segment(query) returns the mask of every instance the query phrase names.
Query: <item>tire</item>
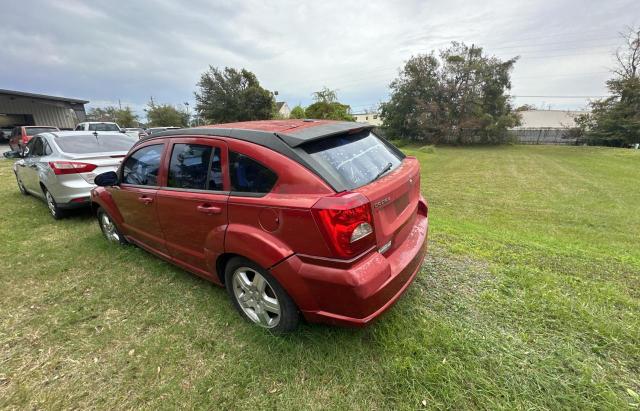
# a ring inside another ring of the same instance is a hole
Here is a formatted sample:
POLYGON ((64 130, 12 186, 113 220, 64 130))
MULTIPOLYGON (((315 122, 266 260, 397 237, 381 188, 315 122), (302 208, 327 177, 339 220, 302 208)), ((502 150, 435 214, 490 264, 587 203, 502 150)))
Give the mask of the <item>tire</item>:
POLYGON ((300 315, 296 305, 279 283, 270 273, 248 259, 241 257, 234 257, 225 266, 225 285, 232 302, 240 314, 248 321, 266 329, 275 334, 283 334, 294 330, 298 325, 300 315))
POLYGON ((103 234, 108 241, 122 245, 128 244, 127 240, 124 237, 118 229, 115 223, 109 214, 101 208, 98 208, 97 213, 98 223, 103 234))
POLYGON ((47 204, 49 210, 52 217, 57 220, 64 217, 64 211, 57 204, 53 196, 47 189, 43 187, 43 191, 45 196, 45 200, 47 204))
POLYGON ((20 193, 26 196, 30 194, 28 192, 26 189, 23 184, 20 180, 16 172, 15 174, 17 183, 20 193))

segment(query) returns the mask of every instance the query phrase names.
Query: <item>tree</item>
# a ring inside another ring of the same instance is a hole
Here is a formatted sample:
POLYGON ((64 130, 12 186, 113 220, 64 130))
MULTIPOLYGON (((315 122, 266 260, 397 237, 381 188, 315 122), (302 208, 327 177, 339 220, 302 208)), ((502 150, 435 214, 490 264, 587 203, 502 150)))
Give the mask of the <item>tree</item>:
POLYGON ((305 110, 301 105, 297 105, 292 109, 290 114, 290 118, 297 119, 302 119, 306 118, 305 110))
POLYGON ((138 115, 134 113, 132 109, 127 105, 123 110, 114 106, 108 106, 101 108, 91 108, 87 114, 87 120, 90 121, 115 122, 121 127, 134 127, 138 125, 138 115))
POLYGON ((313 93, 313 98, 315 102, 305 109, 305 114, 307 118, 322 119, 340 120, 347 121, 353 121, 355 120, 351 113, 350 106, 342 103, 338 102, 336 91, 325 87, 321 90, 313 93))
POLYGON ((188 127, 190 118, 189 114, 181 108, 180 109, 168 104, 155 104, 152 99, 148 104, 148 108, 146 109, 148 122, 148 127, 164 127, 169 126, 188 127))
POLYGON ((617 65, 612 71, 614 76, 606 84, 612 97, 594 101, 590 103, 591 112, 578 117, 576 121, 588 143, 615 146, 624 146, 629 144, 640 143, 640 26, 636 28, 629 27, 626 32, 621 34, 624 41, 624 46, 618 49, 615 54, 617 65))
POLYGON ((200 116, 210 122, 215 123, 270 119, 275 111, 275 99, 271 92, 261 87, 257 77, 250 71, 243 69, 239 70, 225 66, 223 70, 210 66, 208 71, 202 74, 197 86, 199 90, 195 92, 196 103, 196 109, 200 116))
POLYGON ((449 49, 441 50, 437 58, 434 53, 419 55, 409 59, 397 78, 390 84, 391 94, 390 101, 381 105, 381 114, 384 126, 391 137, 416 139, 431 143, 448 143, 459 144, 482 143, 499 143, 505 141, 508 136, 508 128, 519 125, 519 115, 512 110, 509 95, 505 93, 511 88, 510 73, 517 59, 502 61, 497 58, 484 55, 481 48, 473 46, 469 47, 462 43, 453 42, 449 49))

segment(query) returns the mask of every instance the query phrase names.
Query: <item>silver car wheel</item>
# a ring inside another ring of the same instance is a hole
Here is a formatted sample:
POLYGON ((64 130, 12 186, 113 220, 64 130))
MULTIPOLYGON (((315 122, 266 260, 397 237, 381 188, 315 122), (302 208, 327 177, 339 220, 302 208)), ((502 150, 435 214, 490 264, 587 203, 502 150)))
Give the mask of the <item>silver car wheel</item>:
POLYGON ((57 208, 55 202, 55 201, 52 196, 47 190, 45 194, 47 205, 52 215, 55 216, 57 215, 57 208))
POLYGON ((120 238, 115 225, 108 215, 106 213, 102 213, 100 219, 100 224, 104 234, 107 239, 112 242, 119 242, 120 238))
POLYGON ((249 267, 240 267, 232 274, 233 290, 235 298, 245 314, 254 322, 259 325, 266 328, 272 328, 278 325, 281 315, 280 304, 273 289, 266 279, 260 273, 249 267))

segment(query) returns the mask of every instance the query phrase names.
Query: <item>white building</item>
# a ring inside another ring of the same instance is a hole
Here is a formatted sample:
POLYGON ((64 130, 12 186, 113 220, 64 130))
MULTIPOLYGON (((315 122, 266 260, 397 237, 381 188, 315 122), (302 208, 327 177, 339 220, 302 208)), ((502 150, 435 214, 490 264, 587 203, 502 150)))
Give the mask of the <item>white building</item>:
POLYGON ((286 102, 276 102, 276 110, 281 117, 286 119, 290 117, 291 110, 286 102))
POLYGON ((518 112, 521 116, 521 125, 510 130, 517 136, 519 142, 529 144, 571 144, 575 143, 575 138, 568 135, 569 131, 577 126, 575 119, 578 116, 587 112, 583 111, 548 110, 528 110, 518 112))
POLYGON ((373 112, 369 112, 371 113, 356 113, 352 114, 355 119, 356 122, 361 122, 368 123, 375 126, 381 126, 382 124, 382 120, 380 117, 379 113, 373 112))

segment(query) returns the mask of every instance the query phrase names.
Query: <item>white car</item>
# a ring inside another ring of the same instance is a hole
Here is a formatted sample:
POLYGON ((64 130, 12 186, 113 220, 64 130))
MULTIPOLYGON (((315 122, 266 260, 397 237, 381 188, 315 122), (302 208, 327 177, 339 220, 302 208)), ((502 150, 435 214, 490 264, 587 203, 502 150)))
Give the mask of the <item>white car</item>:
POLYGON ((88 131, 109 132, 124 132, 122 128, 118 124, 114 122, 83 122, 78 124, 74 130, 77 131, 88 131))

